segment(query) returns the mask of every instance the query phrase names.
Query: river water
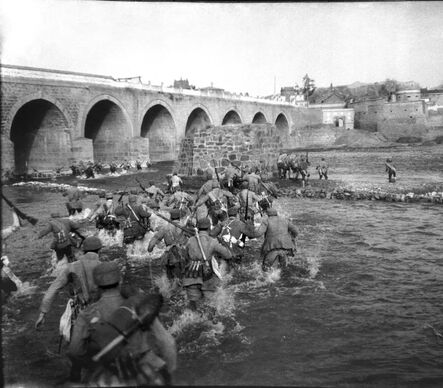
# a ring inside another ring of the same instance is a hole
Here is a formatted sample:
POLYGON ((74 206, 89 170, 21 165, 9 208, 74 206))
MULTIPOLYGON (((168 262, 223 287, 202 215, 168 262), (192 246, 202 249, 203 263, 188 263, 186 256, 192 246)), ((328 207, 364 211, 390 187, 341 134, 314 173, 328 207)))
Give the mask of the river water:
MULTIPOLYGON (((162 318, 177 341, 179 352, 179 366, 174 383, 185 385, 226 385, 357 386, 397 387, 412 386, 443 387, 443 341, 431 330, 443 331, 443 227, 443 208, 439 205, 423 203, 385 203, 381 202, 295 199, 280 198, 274 205, 281 215, 292 218, 299 229, 297 260, 306 262, 310 273, 302 275, 297 271, 261 273, 259 262, 259 251, 261 240, 248 242, 245 263, 232 274, 227 275, 214 303, 217 319, 213 321, 183 308, 184 296, 176 293, 165 306, 162 318)), ((26 227, 8 240, 8 253, 15 273, 29 285, 29 291, 13 299, 14 307, 6 311, 3 339, 5 381, 10 384, 23 383, 28 386, 51 385, 68 370, 65 361, 56 355, 58 318, 66 300, 61 296, 43 330, 36 333, 32 328, 42 294, 52 279, 44 276, 49 264, 48 244, 50 240, 33 240, 35 233, 31 227, 26 227), (27 351, 19 350, 19 346, 27 346, 27 351)), ((155 250, 153 256, 145 256, 147 240, 131 251, 114 245, 103 250, 105 259, 120 259, 129 255, 133 268, 128 275, 133 283, 147 290, 151 283, 151 273, 166 294, 171 293, 160 274, 157 258, 161 255, 161 249, 155 250)), ((60 193, 40 192, 22 188, 6 188, 6 193, 24 210, 42 219, 50 212, 63 206, 63 198, 60 193)), ((411 175, 426 177, 429 162, 425 155, 411 175)), ((442 181, 443 162, 439 169, 430 171, 431 181, 442 181)), ((91 195, 84 203, 90 208, 97 197, 91 195)), ((360 165, 367 164, 360 153, 360 165)))

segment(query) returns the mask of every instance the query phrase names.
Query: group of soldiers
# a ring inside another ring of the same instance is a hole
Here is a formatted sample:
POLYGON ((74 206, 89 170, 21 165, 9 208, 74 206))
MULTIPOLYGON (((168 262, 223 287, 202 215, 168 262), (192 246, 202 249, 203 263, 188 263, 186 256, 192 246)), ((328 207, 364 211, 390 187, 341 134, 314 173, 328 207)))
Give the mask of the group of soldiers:
MULTIPOLYGON (((300 176, 301 178, 303 188, 306 184, 310 175, 308 169, 311 164, 309 160, 308 153, 298 155, 294 152, 289 154, 282 152, 279 156, 277 162, 278 171, 280 179, 291 179, 291 172, 294 176, 294 180, 298 180, 300 176)), ((320 180, 323 178, 328 181, 328 171, 329 167, 327 163, 323 157, 320 162, 316 167, 320 180)))
MULTIPOLYGON (((105 166, 105 164, 101 162, 94 162, 90 161, 86 162, 82 161, 76 162, 78 163, 73 163, 70 167, 73 176, 79 177, 84 175, 87 178, 94 178, 96 174, 103 173, 105 166)), ((109 164, 109 169, 110 173, 116 173, 119 168, 127 172, 133 168, 135 168, 137 171, 142 170, 144 164, 148 168, 152 165, 149 159, 144 162, 140 160, 131 161, 125 160, 121 163, 119 163, 112 161, 109 164)))
MULTIPOLYGON (((265 236, 261 252, 263 270, 267 271, 274 266, 286 267, 289 256, 294 255, 296 248, 295 241, 298 231, 292 223, 279 215, 272 205, 277 193, 275 186, 262 180, 254 170, 244 171, 234 168, 235 172, 227 169, 222 177, 216 171, 216 177, 210 176, 196 193, 183 191, 183 180, 173 173, 166 193, 150 182, 146 189, 140 181, 138 189, 123 190, 115 201, 114 193, 103 193, 99 198, 89 220, 111 233, 118 229, 122 230, 125 245, 143 239, 148 231, 154 232, 148 243, 148 252, 152 252, 155 246, 163 243, 165 248, 160 261, 162 269, 173 286, 184 291, 190 309, 198 311, 212 299, 225 272, 234 271, 244 259, 244 248, 248 240, 265 236), (156 230, 152 230, 151 218, 153 214, 165 220, 156 230)), ((56 295, 62 288, 69 287, 72 297, 62 318, 60 327, 67 327, 65 339, 69 341, 67 352, 71 365, 70 381, 99 384, 136 385, 144 384, 161 385, 170 384, 172 375, 176 367, 176 343, 159 320, 158 313, 162 303, 162 296, 152 290, 147 294, 140 290, 122 291, 120 267, 113 261, 104 261, 101 256, 102 242, 97 236, 85 237, 80 224, 54 213, 49 220, 47 227, 38 234, 38 239, 51 232, 55 238, 50 248, 55 250, 58 259, 66 256, 68 261, 44 295, 35 327, 41 327, 56 295), (72 249, 76 238, 84 254, 76 258, 72 249)), ((68 194, 67 209, 71 215, 82 210, 82 194, 75 184, 68 194)))

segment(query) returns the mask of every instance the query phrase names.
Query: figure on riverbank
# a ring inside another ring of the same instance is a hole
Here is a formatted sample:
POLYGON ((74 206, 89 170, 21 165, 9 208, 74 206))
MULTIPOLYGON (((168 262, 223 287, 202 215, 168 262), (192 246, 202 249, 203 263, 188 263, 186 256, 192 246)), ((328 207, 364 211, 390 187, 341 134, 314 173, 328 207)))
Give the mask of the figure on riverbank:
POLYGON ((320 181, 323 177, 326 180, 328 180, 328 165, 324 158, 321 158, 321 162, 320 163, 316 168, 318 172, 320 181))
POLYGON ((69 215, 74 215, 79 212, 80 214, 83 209, 83 205, 81 201, 81 200, 84 196, 84 194, 78 187, 78 181, 76 180, 72 183, 72 187, 67 190, 63 195, 68 197, 68 202, 66 203, 66 207, 69 215))
POLYGON ((83 241, 86 238, 79 232, 80 226, 74 221, 67 219, 59 219, 60 217, 59 213, 52 213, 51 218, 48 222, 47 226, 38 234, 37 238, 39 239, 52 232, 54 239, 49 247, 55 251, 58 261, 62 260, 65 255, 70 263, 76 260, 72 249, 72 240, 70 234, 73 233, 79 236, 83 241))
POLYGON ((392 158, 387 158, 385 163, 386 171, 388 174, 388 178, 389 182, 394 183, 395 183, 396 179, 396 169, 392 162, 392 158))
POLYGON ((146 295, 141 293, 125 299, 120 292, 121 275, 116 262, 105 262, 98 265, 93 271, 93 278, 101 293, 100 299, 81 312, 74 326, 72 337, 67 353, 72 363, 70 381, 75 382, 81 382, 93 386, 137 386, 170 385, 172 374, 175 370, 177 365, 177 353, 175 341, 161 323, 158 316, 162 303, 161 295, 157 294, 146 295), (117 345, 111 345, 118 338, 122 340, 117 345))
POLYGON ((183 188, 183 183, 182 179, 178 176, 176 172, 174 172, 170 180, 170 184, 169 189, 170 193, 173 193, 178 190, 182 190, 183 188))
POLYGON ((232 254, 228 248, 224 247, 214 238, 208 234, 211 223, 209 218, 204 218, 197 221, 198 235, 191 237, 186 244, 187 262, 185 269, 185 275, 183 281, 189 303, 190 308, 196 310, 198 302, 202 299, 211 299, 220 283, 219 278, 214 274, 214 270, 211 261, 213 255, 217 254, 224 259, 232 259, 232 254))
POLYGON ((261 251, 262 257, 262 267, 263 271, 267 271, 273 267, 277 261, 281 268, 286 268, 288 256, 293 256, 296 250, 296 246, 294 240, 298 234, 298 230, 294 225, 284 218, 279 216, 277 212, 274 208, 269 208, 267 211, 267 217, 263 217, 261 224, 254 234, 254 237, 259 237, 265 235, 264 243, 263 243, 261 251))

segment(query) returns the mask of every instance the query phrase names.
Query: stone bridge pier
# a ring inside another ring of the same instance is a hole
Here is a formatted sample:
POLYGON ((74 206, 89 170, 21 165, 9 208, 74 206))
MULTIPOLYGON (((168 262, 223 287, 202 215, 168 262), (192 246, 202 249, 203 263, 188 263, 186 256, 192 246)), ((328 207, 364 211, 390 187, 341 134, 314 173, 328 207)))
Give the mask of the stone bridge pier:
POLYGON ((244 124, 274 124, 281 139, 289 139, 290 130, 296 123, 300 108, 287 103, 240 96, 234 94, 166 88, 136 83, 118 81, 111 77, 53 70, 2 65, 1 103, 2 115, 1 127, 2 161, 3 170, 13 170, 17 173, 31 173, 33 169, 41 171, 70 166, 73 162, 83 160, 107 162, 139 159, 155 161, 177 160, 181 141, 206 128, 244 124))

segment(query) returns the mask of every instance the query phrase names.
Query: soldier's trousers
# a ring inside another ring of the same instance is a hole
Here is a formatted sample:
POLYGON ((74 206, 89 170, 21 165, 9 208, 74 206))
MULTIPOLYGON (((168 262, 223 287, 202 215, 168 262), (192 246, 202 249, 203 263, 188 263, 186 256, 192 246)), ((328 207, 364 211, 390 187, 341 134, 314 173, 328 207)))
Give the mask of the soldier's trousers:
POLYGON ((285 268, 287 265, 287 258, 290 251, 289 251, 285 249, 275 249, 265 254, 264 259, 263 257, 262 267, 263 271, 267 271, 273 267, 275 263, 279 264, 280 268, 285 268))

